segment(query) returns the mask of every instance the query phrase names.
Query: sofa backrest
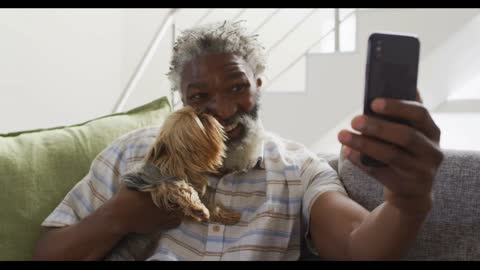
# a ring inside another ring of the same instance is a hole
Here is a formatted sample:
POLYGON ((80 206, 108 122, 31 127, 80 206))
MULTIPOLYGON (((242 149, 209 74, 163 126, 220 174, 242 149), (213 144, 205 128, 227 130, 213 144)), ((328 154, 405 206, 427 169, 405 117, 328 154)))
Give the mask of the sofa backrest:
MULTIPOLYGON (((404 260, 480 260, 480 152, 472 151, 444 150, 444 160, 438 172, 433 186, 434 198, 434 205, 416 241, 404 260)), ((338 167, 339 176, 344 184, 350 197, 370 211, 383 202, 383 187, 375 180, 364 173, 347 160, 341 158, 328 160, 334 168, 338 167)))
POLYGON ((93 159, 108 145, 114 140, 123 135, 134 130, 148 126, 160 126, 171 110, 168 98, 164 97, 126 112, 104 116, 75 125, 38 130, 24 131, 6 134, 0 134, 0 261, 9 260, 31 260, 34 245, 41 233, 41 223, 62 200, 71 188, 86 175, 93 159))

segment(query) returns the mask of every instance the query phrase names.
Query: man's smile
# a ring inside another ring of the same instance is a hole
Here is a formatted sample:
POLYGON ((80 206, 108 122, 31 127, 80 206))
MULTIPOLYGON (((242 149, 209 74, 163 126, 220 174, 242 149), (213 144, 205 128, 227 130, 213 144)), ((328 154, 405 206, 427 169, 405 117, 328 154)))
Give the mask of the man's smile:
POLYGON ((241 123, 237 122, 236 123, 229 125, 228 124, 225 128, 225 132, 227 133, 228 139, 228 140, 233 141, 239 138, 242 134, 243 126, 241 123))

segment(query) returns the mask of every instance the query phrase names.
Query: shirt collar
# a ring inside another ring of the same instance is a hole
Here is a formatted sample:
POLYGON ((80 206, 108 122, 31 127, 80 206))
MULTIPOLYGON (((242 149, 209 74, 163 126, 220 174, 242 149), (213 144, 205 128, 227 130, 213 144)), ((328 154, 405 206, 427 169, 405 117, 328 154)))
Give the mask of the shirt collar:
POLYGON ((262 140, 262 143, 261 143, 257 146, 255 158, 253 161, 253 167, 257 166, 262 169, 265 169, 264 154, 264 143, 262 140))
POLYGON ((246 172, 256 167, 256 168, 265 169, 264 158, 264 136, 263 130, 261 135, 262 139, 260 141, 255 147, 254 152, 253 150, 251 157, 249 158, 249 162, 248 167, 240 171, 242 172, 246 172))

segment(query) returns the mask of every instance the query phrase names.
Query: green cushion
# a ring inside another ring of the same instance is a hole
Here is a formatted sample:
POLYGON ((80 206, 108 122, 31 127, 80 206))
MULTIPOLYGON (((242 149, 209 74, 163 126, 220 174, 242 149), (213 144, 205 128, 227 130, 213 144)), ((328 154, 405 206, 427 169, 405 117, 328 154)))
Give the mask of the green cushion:
POLYGON ((107 145, 120 136, 132 130, 151 125, 161 125, 171 109, 167 98, 164 97, 147 104, 124 113, 112 114, 76 125, 18 132, 0 135, 0 260, 30 260, 34 246, 41 232, 40 224, 61 201, 70 189, 87 174, 91 162, 107 145))

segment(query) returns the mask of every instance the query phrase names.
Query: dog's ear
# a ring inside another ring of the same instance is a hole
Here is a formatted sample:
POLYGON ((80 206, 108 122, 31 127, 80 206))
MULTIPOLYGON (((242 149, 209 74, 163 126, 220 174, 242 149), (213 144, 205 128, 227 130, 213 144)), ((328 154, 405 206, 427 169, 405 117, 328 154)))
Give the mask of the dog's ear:
POLYGON ((157 141, 157 143, 153 144, 146 160, 155 161, 159 159, 159 157, 166 155, 167 149, 166 145, 162 142, 161 141, 157 141))

